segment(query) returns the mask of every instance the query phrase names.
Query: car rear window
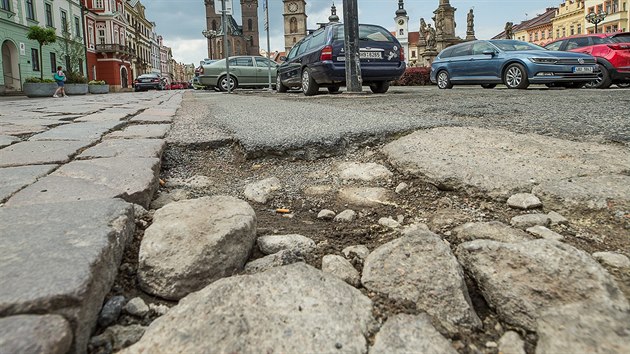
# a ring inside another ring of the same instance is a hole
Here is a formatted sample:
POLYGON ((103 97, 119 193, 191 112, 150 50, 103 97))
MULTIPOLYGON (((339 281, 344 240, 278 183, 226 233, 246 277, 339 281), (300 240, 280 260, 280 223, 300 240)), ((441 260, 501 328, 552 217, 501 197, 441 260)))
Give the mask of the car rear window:
POLYGON ((612 43, 612 41, 610 38, 602 37, 592 37, 593 43, 594 44, 605 44, 612 43))
POLYGON ((611 38, 614 41, 619 43, 624 42, 630 42, 630 33, 623 33, 625 34, 615 35, 611 38))
MULTIPOLYGON (((359 39, 363 41, 387 42, 391 42, 395 40, 395 38, 388 31, 383 28, 379 26, 369 25, 359 25, 359 39)), ((337 26, 335 29, 334 40, 344 40, 344 26, 337 26)))

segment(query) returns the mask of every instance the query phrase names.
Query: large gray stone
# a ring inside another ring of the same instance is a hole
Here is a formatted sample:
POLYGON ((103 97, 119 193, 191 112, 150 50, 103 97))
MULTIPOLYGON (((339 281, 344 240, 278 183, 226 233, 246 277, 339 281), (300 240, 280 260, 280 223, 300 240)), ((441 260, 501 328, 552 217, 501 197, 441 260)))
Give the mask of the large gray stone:
POLYGON ((360 285, 360 274, 354 267, 346 258, 336 255, 327 255, 322 258, 322 264, 321 268, 323 272, 331 274, 335 276, 349 284, 356 287, 360 285))
POLYGON ((270 199, 272 193, 280 189, 281 187, 280 181, 277 177, 273 177, 248 184, 245 188, 244 193, 245 197, 249 200, 264 204, 270 199))
POLYGON ((163 108, 159 107, 150 108, 132 118, 131 120, 132 122, 151 123, 170 123, 172 122, 178 108, 163 108))
POLYGON ((407 354, 411 353, 434 354, 456 354, 457 352, 451 345, 450 341, 444 337, 432 326, 430 318, 425 314, 416 316, 405 314, 399 314, 389 318, 381 328, 375 338, 374 344, 370 349, 369 354, 407 354))
POLYGON ((89 145, 88 141, 26 141, 11 145, 0 150, 0 167, 6 167, 32 165, 39 164, 55 164, 68 162, 80 149, 89 145))
POLYGON ((543 214, 537 213, 539 214, 526 214, 514 216, 510 221, 510 224, 516 228, 525 229, 536 226, 543 226, 545 227, 551 225, 551 218, 547 214, 543 214))
POLYGON ((140 247, 138 273, 140 287, 149 293, 168 299, 179 299, 219 279, 241 271, 253 249, 256 231, 256 215, 250 205, 241 200, 226 196, 213 196, 170 203, 155 212, 152 225, 146 230, 140 247))
POLYGON ((499 340, 498 345, 499 352, 502 354, 526 354, 524 347, 525 345, 519 334, 513 331, 508 331, 503 334, 499 340))
POLYGON ((86 150, 78 156, 78 159, 88 159, 114 157, 130 157, 161 158, 166 145, 165 141, 160 139, 108 139, 86 150))
POLYGON ((473 309, 465 283, 463 271, 446 243, 436 235, 431 232, 416 228, 409 231, 402 237, 379 247, 368 256, 363 267, 362 284, 369 290, 383 293, 396 300, 406 300, 414 302, 418 310, 425 311, 433 317, 449 332, 456 333, 459 327, 476 328, 481 327, 481 322, 473 309))
POLYGON ((521 230, 513 228, 501 222, 495 221, 483 222, 467 223, 453 229, 453 234, 460 242, 464 242, 479 239, 487 239, 502 242, 520 242, 534 239, 525 232, 521 230))
POLYGON ((134 230, 133 206, 120 200, 100 200, 19 207, 0 207, 0 229, 3 233, 0 242, 0 317, 24 313, 56 313, 68 319, 74 331, 74 342, 72 352, 79 353, 85 352, 90 333, 94 327, 105 296, 113 283, 125 246, 131 238, 134 230))
POLYGON ((47 131, 33 136, 28 140, 32 141, 55 140, 73 140, 94 142, 99 140, 104 134, 127 123, 124 122, 109 120, 111 121, 88 122, 76 123, 63 125, 50 129, 47 131))
POLYGON ((68 352, 72 343, 72 331, 68 322, 62 317, 58 315, 18 315, 0 318, 0 352, 8 354, 30 354, 34 353, 49 354, 64 354, 68 352))
POLYGON ((630 271, 630 259, 626 256, 622 254, 613 252, 596 252, 592 254, 593 258, 599 262, 606 267, 609 267, 621 269, 626 269, 630 271))
MULTIPOLYGON (((560 180, 582 175, 618 174, 629 168, 630 152, 626 149, 609 145, 603 145, 592 143, 580 143, 532 134, 518 134, 500 130, 492 130, 470 127, 443 127, 427 130, 421 130, 386 145, 383 150, 393 165, 402 172, 419 176, 444 189, 466 189, 472 192, 481 192, 504 200, 509 196, 518 192, 529 192, 537 184, 560 180)), ((532 192, 539 196, 547 208, 553 208, 541 194, 539 189, 532 192)))
POLYGON ((536 354, 577 353, 607 354, 630 353, 630 310, 623 311, 600 305, 601 304, 584 303, 576 303, 558 307, 550 308, 544 311, 537 322, 537 333, 539 338, 536 348, 536 354))
POLYGON ((518 193, 509 197, 507 201, 508 206, 519 209, 530 209, 537 208, 542 206, 542 204, 538 197, 533 194, 529 193, 518 193))
POLYGON ((244 274, 250 274, 259 273, 268 270, 272 268, 291 264, 304 261, 303 254, 289 250, 283 250, 273 254, 260 258, 247 263, 244 268, 244 274))
POLYGON ((461 244, 456 251, 458 259, 476 281, 482 294, 490 306, 495 309, 502 320, 510 324, 519 326, 535 332, 536 322, 544 308, 559 306, 589 300, 611 304, 620 308, 628 308, 628 303, 612 276, 586 253, 571 246, 557 241, 539 239, 517 243, 504 243, 487 240, 477 240, 461 244))
MULTIPOLYGON (((534 188, 533 192, 537 194, 543 202, 546 208, 554 210, 562 213, 568 213, 596 211, 611 209, 612 211, 619 210, 626 210, 630 209, 630 176, 618 174, 620 175, 601 175, 577 177, 545 182, 534 188)), ((630 157, 625 157, 625 163, 626 167, 630 166, 630 157)))
POLYGON ((34 134, 46 131, 48 129, 46 126, 37 124, 24 124, 8 123, 0 124, 0 135, 18 136, 25 135, 34 134))
POLYGON ((191 353, 195 352, 238 353, 367 353, 367 336, 373 324, 372 302, 358 290, 338 279, 302 263, 272 269, 263 273, 226 278, 216 281, 202 290, 192 294, 183 299, 165 315, 153 322, 139 342, 122 352, 122 354, 141 353, 191 353))
POLYGON ((306 254, 315 249, 316 245, 312 239, 298 234, 292 234, 288 235, 265 235, 257 238, 257 244, 260 250, 265 254, 273 254, 283 250, 289 250, 299 252, 302 254, 306 254))
POLYGON ((158 177, 160 166, 160 160, 156 158, 122 158, 118 157, 78 161, 74 161, 61 167, 51 174, 17 193, 8 201, 7 205, 20 205, 52 203, 62 201, 105 199, 119 197, 131 203, 138 204, 147 208, 158 185, 158 177))
POLYGON ((390 178, 394 174, 384 166, 376 163, 366 163, 346 162, 338 165, 337 170, 341 179, 348 180, 355 180, 370 181, 390 178))
POLYGON ((166 135, 170 128, 170 124, 150 124, 148 125, 134 125, 128 126, 121 131, 114 132, 107 135, 106 138, 110 139, 112 138, 135 139, 144 139, 142 138, 151 139, 163 139, 166 135))
POLYGON ((24 187, 34 183, 37 179, 50 173, 58 165, 36 165, 32 166, 26 166, 14 167, 0 168, 0 203, 6 200, 10 196, 24 187))

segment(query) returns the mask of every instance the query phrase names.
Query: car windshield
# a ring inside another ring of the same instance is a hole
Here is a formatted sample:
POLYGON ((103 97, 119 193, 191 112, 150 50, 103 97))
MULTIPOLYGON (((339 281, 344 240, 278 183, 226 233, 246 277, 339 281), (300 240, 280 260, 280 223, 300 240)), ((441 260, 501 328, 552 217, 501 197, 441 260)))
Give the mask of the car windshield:
MULTIPOLYGON (((359 39, 363 41, 390 42, 394 40, 394 38, 388 31, 383 28, 379 26, 369 25, 363 25, 359 24, 359 39)), ((344 26, 337 26, 335 29, 335 40, 344 40, 344 26)))
POLYGON ((140 78, 157 78, 159 77, 155 74, 143 74, 138 77, 140 78))
POLYGON ((545 49, 537 45, 525 42, 514 40, 491 40, 490 43, 491 43, 501 50, 506 51, 519 51, 540 50, 545 50, 545 49))

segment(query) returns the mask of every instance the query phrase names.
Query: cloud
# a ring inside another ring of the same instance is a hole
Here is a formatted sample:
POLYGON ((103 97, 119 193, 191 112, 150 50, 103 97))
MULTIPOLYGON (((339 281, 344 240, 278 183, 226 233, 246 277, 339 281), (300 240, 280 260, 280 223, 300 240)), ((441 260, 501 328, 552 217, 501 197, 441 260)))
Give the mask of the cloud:
POLYGON ((165 37, 164 44, 172 49, 174 59, 178 62, 188 64, 192 63, 196 65, 203 59, 207 57, 208 52, 206 39, 184 39, 179 37, 172 40, 165 37))

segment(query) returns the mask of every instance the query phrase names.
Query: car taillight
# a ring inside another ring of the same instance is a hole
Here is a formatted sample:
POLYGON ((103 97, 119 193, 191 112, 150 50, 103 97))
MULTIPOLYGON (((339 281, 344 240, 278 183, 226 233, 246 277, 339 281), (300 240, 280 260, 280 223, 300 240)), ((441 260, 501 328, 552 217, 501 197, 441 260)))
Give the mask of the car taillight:
POLYGON ((608 44, 608 47, 614 50, 625 50, 630 49, 630 43, 616 43, 614 44, 608 44))
POLYGON ((326 46, 322 49, 320 57, 320 61, 331 61, 333 58, 332 54, 333 50, 332 46, 328 45, 329 46, 326 46))
POLYGON ((401 61, 405 61, 405 54, 404 47, 401 46, 400 51, 400 59, 401 61))
POLYGON ((202 67, 200 68, 199 68, 198 72, 199 74, 203 74, 204 72, 204 68, 202 67))

